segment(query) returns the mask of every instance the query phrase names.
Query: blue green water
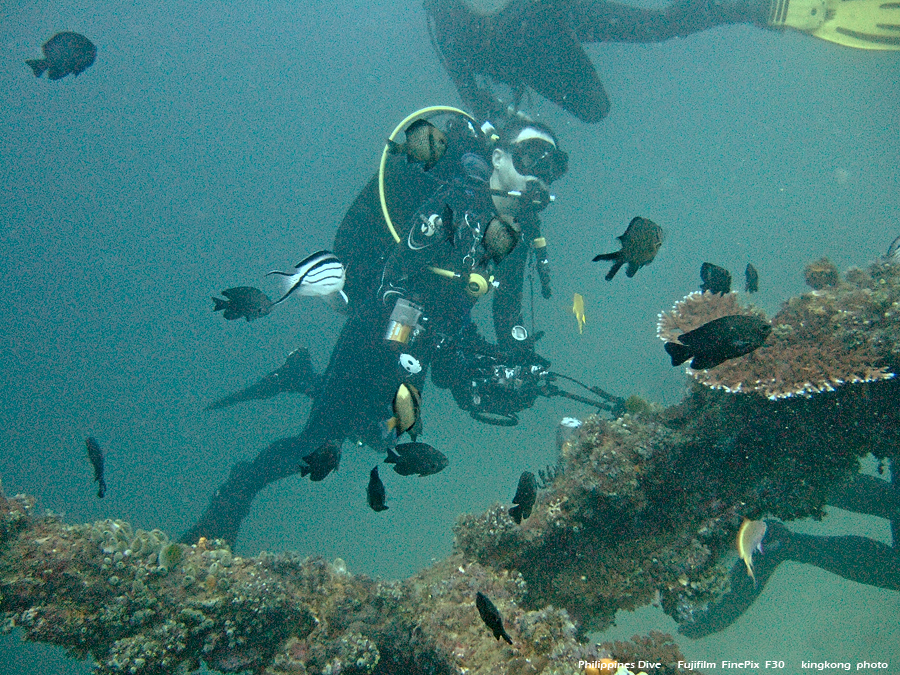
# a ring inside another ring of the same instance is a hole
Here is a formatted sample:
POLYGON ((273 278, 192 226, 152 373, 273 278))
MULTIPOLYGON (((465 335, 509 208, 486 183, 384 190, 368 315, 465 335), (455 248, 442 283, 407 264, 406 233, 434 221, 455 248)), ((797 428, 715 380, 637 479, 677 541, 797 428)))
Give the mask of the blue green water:
MULTIPOLYGON (((6 494, 28 492, 72 523, 114 517, 177 534, 191 524, 234 461, 251 458, 272 439, 297 433, 308 410, 303 398, 282 398, 208 415, 202 406, 279 365, 291 348, 306 346, 322 369, 341 324, 324 303, 305 298, 256 323, 226 322, 211 312, 210 295, 233 285, 266 285, 262 275, 329 244, 343 212, 375 169, 384 138, 406 114, 425 105, 460 103, 428 40, 419 2, 293 3, 86 3, 4 3, 0 10, 0 388, 0 474, 6 494), (77 79, 36 80, 24 62, 57 30, 82 31, 98 45, 97 63, 77 79), (107 497, 98 501, 82 443, 95 434, 107 450, 107 497)), ((557 294, 536 306, 542 351, 558 369, 623 395, 638 393, 670 405, 684 392, 684 374, 670 365, 655 335, 656 315, 699 284, 699 264, 707 259, 738 272, 751 260, 761 273, 759 303, 772 313, 783 299, 803 291, 802 265, 826 254, 841 267, 866 264, 900 233, 898 55, 847 50, 800 35, 731 26, 660 45, 603 45, 590 48, 613 104, 606 121, 588 127, 535 96, 526 109, 555 128, 571 158, 568 176, 555 186, 558 201, 544 213, 557 294), (606 282, 592 255, 610 250, 632 216, 648 216, 665 227, 668 237, 656 261, 633 278, 606 282), (588 325, 580 336, 570 312, 572 292, 584 294, 588 325)), ((237 547, 240 553, 288 549, 346 559, 349 570, 398 579, 449 553, 455 516, 511 498, 519 472, 555 461, 554 427, 561 416, 589 412, 579 405, 541 399, 514 430, 481 426, 458 411, 449 396, 432 388, 426 392, 425 439, 451 456, 450 469, 421 481, 386 475, 390 510, 376 515, 365 504, 366 474, 379 458, 369 450, 345 451, 339 471, 315 486, 296 477, 272 485, 256 500, 237 547)), ((681 644, 691 659, 753 658, 783 660, 882 660, 900 672, 897 624, 900 596, 852 584, 816 570, 785 564, 755 606, 735 626, 712 639, 681 644)), ((17 634, 0 639, 0 673, 87 673, 88 666, 19 642, 17 634)), ((837 514, 814 526, 829 532, 886 534, 883 522, 837 514)), ((655 625, 674 630, 657 612, 621 618, 627 636, 655 625)))

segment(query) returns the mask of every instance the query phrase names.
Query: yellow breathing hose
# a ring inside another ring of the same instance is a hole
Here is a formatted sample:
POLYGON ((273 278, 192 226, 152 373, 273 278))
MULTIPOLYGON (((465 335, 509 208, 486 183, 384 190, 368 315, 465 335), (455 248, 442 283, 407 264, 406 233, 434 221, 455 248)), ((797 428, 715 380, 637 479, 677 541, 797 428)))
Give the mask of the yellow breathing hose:
MULTIPOLYGON (((385 189, 385 170, 387 158, 390 152, 390 143, 386 143, 382 153, 379 167, 378 182, 379 197, 383 215, 389 231, 395 242, 399 243, 401 239, 397 233, 392 222, 386 200, 385 189)), ((464 111, 454 107, 446 106, 431 106, 416 111, 401 121, 389 136, 389 141, 394 141, 399 132, 416 119, 423 118, 436 113, 457 113, 467 118, 475 124, 476 119, 464 111)))

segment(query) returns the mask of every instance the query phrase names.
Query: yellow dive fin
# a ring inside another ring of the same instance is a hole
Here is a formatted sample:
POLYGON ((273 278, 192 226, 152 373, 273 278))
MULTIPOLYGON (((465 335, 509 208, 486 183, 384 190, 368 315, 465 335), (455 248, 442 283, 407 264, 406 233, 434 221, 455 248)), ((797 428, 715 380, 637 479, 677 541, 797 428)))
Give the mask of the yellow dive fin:
POLYGON ((772 0, 768 24, 773 27, 793 28, 824 40, 849 47, 871 50, 900 50, 900 0, 772 0))
POLYGON ((576 318, 578 325, 579 334, 583 334, 583 328, 585 324, 584 303, 583 297, 579 293, 574 293, 572 311, 576 318))

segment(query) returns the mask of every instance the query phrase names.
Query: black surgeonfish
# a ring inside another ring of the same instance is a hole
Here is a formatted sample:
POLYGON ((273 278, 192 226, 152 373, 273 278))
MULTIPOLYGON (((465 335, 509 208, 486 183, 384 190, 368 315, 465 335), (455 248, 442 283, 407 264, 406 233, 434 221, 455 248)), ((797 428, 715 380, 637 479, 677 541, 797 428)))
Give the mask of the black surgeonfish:
POLYGON ((41 77, 46 70, 49 80, 58 80, 70 74, 77 76, 93 64, 96 57, 96 47, 89 39, 78 33, 66 31, 58 33, 49 39, 42 47, 44 58, 25 61, 37 77, 41 77))
POLYGON ((748 263, 745 270, 745 292, 752 293, 758 292, 759 286, 759 277, 756 268, 750 263, 748 263))
POLYGON ((213 312, 223 311, 224 319, 233 320, 244 318, 249 322, 267 315, 271 312, 274 304, 268 296, 260 290, 253 287, 237 287, 224 290, 220 293, 227 299, 213 297, 214 305, 213 312))
POLYGON ((626 271, 626 276, 632 278, 640 268, 652 262, 662 244, 664 236, 662 228, 652 221, 641 217, 635 217, 630 222, 625 232, 617 237, 620 241, 622 246, 621 250, 611 253, 598 255, 593 258, 593 262, 604 261, 615 261, 605 278, 607 281, 612 280, 621 267, 627 264, 626 271))
POLYGON ((690 367, 696 370, 708 369, 716 366, 727 360, 739 357, 752 352, 762 346, 771 331, 771 325, 759 317, 742 315, 732 315, 716 319, 678 337, 679 343, 669 342, 665 343, 665 350, 671 357, 672 365, 677 366, 692 358, 690 367))
POLYGON ((94 480, 99 483, 97 496, 102 499, 105 495, 106 489, 104 474, 104 454, 98 441, 93 437, 86 438, 86 445, 87 455, 94 469, 94 480))
POLYGON ((537 488, 537 483, 536 478, 533 473, 524 470, 519 479, 516 492, 513 500, 514 506, 510 508, 509 514, 518 525, 523 519, 527 519, 531 514, 533 506, 536 500, 537 488))
POLYGON ((717 265, 705 261, 701 266, 700 274, 702 282, 700 286, 701 292, 710 292, 716 294, 724 295, 730 293, 732 278, 730 272, 726 269, 717 265))
POLYGON ((386 491, 384 485, 379 476, 377 465, 371 471, 367 491, 367 495, 368 503, 371 509, 378 512, 388 509, 385 503, 386 497, 386 491))
POLYGON ((409 125, 405 131, 406 139, 405 143, 401 144, 388 140, 389 151, 393 154, 406 154, 408 163, 417 162, 423 164, 423 169, 427 171, 442 158, 446 151, 447 145, 446 135, 432 123, 424 119, 418 119, 409 125))
POLYGON ((300 469, 301 478, 310 475, 310 480, 314 482, 323 480, 330 472, 338 469, 341 455, 341 449, 339 444, 332 441, 328 441, 314 452, 302 458, 302 461, 306 464, 300 469))
POLYGON ((502 617, 498 610, 491 600, 481 592, 477 592, 476 597, 476 606, 481 617, 486 626, 491 629, 494 637, 498 640, 502 638, 509 644, 512 645, 512 640, 504 629, 502 617))
POLYGON ((422 477, 438 473, 448 465, 448 458, 442 453, 426 443, 414 442, 396 445, 393 449, 388 449, 388 455, 384 462, 393 465, 394 471, 401 476, 407 476, 415 474, 422 477))

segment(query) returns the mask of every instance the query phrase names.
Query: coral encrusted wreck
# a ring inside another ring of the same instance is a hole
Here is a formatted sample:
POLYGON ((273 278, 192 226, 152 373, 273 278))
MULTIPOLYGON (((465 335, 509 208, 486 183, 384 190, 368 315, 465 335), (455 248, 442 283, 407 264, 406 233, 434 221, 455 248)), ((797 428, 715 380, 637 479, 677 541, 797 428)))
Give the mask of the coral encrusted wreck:
POLYGON ((900 446, 900 388, 896 379, 882 379, 900 365, 900 270, 883 262, 864 270, 853 270, 835 284, 787 302, 774 321, 786 337, 777 347, 788 362, 778 376, 796 383, 807 366, 802 346, 817 343, 838 351, 827 380, 803 389, 802 396, 774 396, 787 391, 782 385, 758 385, 763 378, 748 361, 767 346, 742 359, 729 390, 756 393, 732 394, 700 378, 683 402, 670 408, 634 404, 617 420, 590 417, 564 445, 550 484, 540 491, 530 517, 518 526, 502 506, 458 520, 454 555, 402 582, 384 582, 348 574, 344 565, 284 554, 237 558, 221 542, 202 540, 190 547, 171 543, 161 531, 143 532, 117 520, 70 526, 51 516, 36 516, 30 497, 0 498, 0 611, 5 629, 20 627, 27 638, 61 645, 77 656, 94 658, 100 675, 185 673, 205 664, 222 672, 404 675, 472 673, 568 675, 585 672, 579 661, 644 659, 664 664, 653 673, 678 674, 678 648, 668 636, 656 634, 627 643, 589 645, 578 641, 586 630, 608 627, 617 611, 656 602, 680 622, 690 622, 695 611, 718 597, 727 586, 728 556, 741 520, 772 516, 787 520, 821 514, 830 490, 854 477, 864 454, 897 460, 900 446), (480 590, 496 604, 514 644, 498 643, 480 619, 474 600, 480 590))

